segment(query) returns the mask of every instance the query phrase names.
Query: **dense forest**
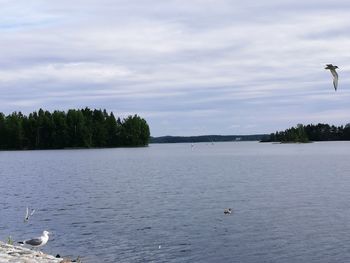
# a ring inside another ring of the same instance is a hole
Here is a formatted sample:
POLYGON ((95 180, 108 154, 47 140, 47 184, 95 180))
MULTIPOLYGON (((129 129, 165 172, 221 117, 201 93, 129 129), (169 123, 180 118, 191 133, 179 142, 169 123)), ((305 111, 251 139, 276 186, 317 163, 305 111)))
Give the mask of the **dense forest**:
POLYGON ((269 135, 263 134, 258 134, 256 135, 213 135, 191 136, 169 136, 155 137, 151 137, 150 142, 153 143, 187 143, 208 142, 214 142, 235 141, 256 141, 265 140, 269 138, 269 135))
POLYGON ((128 117, 122 120, 119 118, 116 119, 113 113, 108 114, 105 110, 92 110, 87 108, 83 109, 71 109, 66 112, 60 111, 49 112, 41 109, 37 112, 30 113, 28 117, 19 112, 15 112, 7 116, 0 112, 0 149, 52 149, 75 148, 104 147, 113 147, 146 146, 149 140, 150 134, 149 126, 145 120, 136 115, 128 117))
POLYGON ((310 124, 305 126, 301 124, 299 124, 295 127, 290 128, 283 131, 278 132, 270 134, 270 138, 263 141, 282 142, 298 142, 321 141, 333 141, 350 140, 350 124, 343 126, 337 126, 320 123, 316 125, 310 124))

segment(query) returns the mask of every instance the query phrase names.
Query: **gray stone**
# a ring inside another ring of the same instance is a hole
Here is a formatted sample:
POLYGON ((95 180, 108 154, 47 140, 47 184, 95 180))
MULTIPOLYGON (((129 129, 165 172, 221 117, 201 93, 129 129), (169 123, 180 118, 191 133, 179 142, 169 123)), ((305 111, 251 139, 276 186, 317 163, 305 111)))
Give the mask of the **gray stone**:
POLYGON ((59 263, 63 261, 63 259, 61 258, 55 258, 54 256, 45 254, 40 252, 31 250, 27 248, 16 246, 6 244, 0 241, 0 263, 59 263))

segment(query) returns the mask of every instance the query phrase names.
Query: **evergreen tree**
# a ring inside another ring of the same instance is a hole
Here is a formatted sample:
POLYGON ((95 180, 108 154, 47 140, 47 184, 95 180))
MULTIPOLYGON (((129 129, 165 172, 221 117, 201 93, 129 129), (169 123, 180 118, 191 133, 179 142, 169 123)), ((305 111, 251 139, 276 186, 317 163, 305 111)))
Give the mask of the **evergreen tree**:
POLYGON ((6 145, 8 149, 22 149, 23 138, 22 119, 21 120, 22 115, 21 113, 17 113, 15 112, 10 115, 6 117, 5 134, 6 132, 6 145))
POLYGON ((6 126, 5 117, 3 113, 0 113, 0 149, 6 149, 7 147, 6 143, 7 139, 7 130, 6 126))
POLYGON ((136 146, 147 145, 148 143, 149 137, 150 135, 149 128, 145 120, 136 115, 132 116, 130 116, 125 119, 122 125, 123 127, 122 140, 126 146, 136 146))
POLYGON ((118 129, 117 122, 112 112, 109 116, 107 114, 106 118, 106 122, 107 138, 107 145, 114 147, 118 146, 118 129))
POLYGON ((52 148, 57 149, 63 148, 69 145, 69 143, 68 138, 69 140, 68 132, 68 128, 66 120, 66 116, 65 112, 58 111, 54 111, 52 115, 52 119, 54 130, 52 138, 52 148))

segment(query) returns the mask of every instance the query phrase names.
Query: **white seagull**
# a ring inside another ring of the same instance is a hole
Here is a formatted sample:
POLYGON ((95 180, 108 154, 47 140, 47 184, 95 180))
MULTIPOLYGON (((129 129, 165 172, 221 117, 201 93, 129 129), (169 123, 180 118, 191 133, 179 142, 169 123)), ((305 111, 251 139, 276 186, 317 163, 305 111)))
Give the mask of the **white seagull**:
POLYGON ((35 248, 36 247, 41 247, 45 245, 48 241, 49 240, 49 236, 50 232, 47 231, 43 231, 43 233, 40 237, 27 240, 21 242, 17 242, 20 244, 27 245, 29 245, 35 248))
POLYGON ((326 64, 325 70, 326 69, 328 70, 329 69, 333 77, 333 84, 336 92, 337 89, 338 83, 338 75, 336 71, 336 70, 338 67, 339 66, 335 66, 331 64, 326 64))
POLYGON ((35 213, 35 209, 31 209, 30 213, 29 210, 29 209, 27 206, 26 211, 26 215, 24 221, 25 222, 27 222, 29 220, 30 216, 31 216, 35 213))

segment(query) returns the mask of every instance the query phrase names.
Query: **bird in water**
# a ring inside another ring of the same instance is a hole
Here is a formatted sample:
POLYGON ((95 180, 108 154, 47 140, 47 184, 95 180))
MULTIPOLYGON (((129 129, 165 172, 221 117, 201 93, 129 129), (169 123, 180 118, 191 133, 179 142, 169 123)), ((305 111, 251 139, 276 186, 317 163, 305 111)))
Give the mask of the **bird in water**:
POLYGON ((34 248, 43 246, 48 242, 49 238, 49 236, 50 232, 44 230, 42 236, 35 238, 23 241, 17 243, 24 245, 29 245, 33 247, 34 248))
POLYGON ((227 215, 232 213, 232 209, 230 208, 225 208, 224 210, 224 214, 227 215))
POLYGON ((333 77, 333 83, 335 91, 337 90, 338 82, 338 75, 336 71, 336 69, 339 67, 331 64, 326 64, 326 65, 325 69, 330 70, 331 73, 333 77))
POLYGON ((29 218, 35 213, 35 209, 31 209, 29 210, 28 206, 26 209, 26 215, 24 219, 24 222, 28 222, 29 218))

